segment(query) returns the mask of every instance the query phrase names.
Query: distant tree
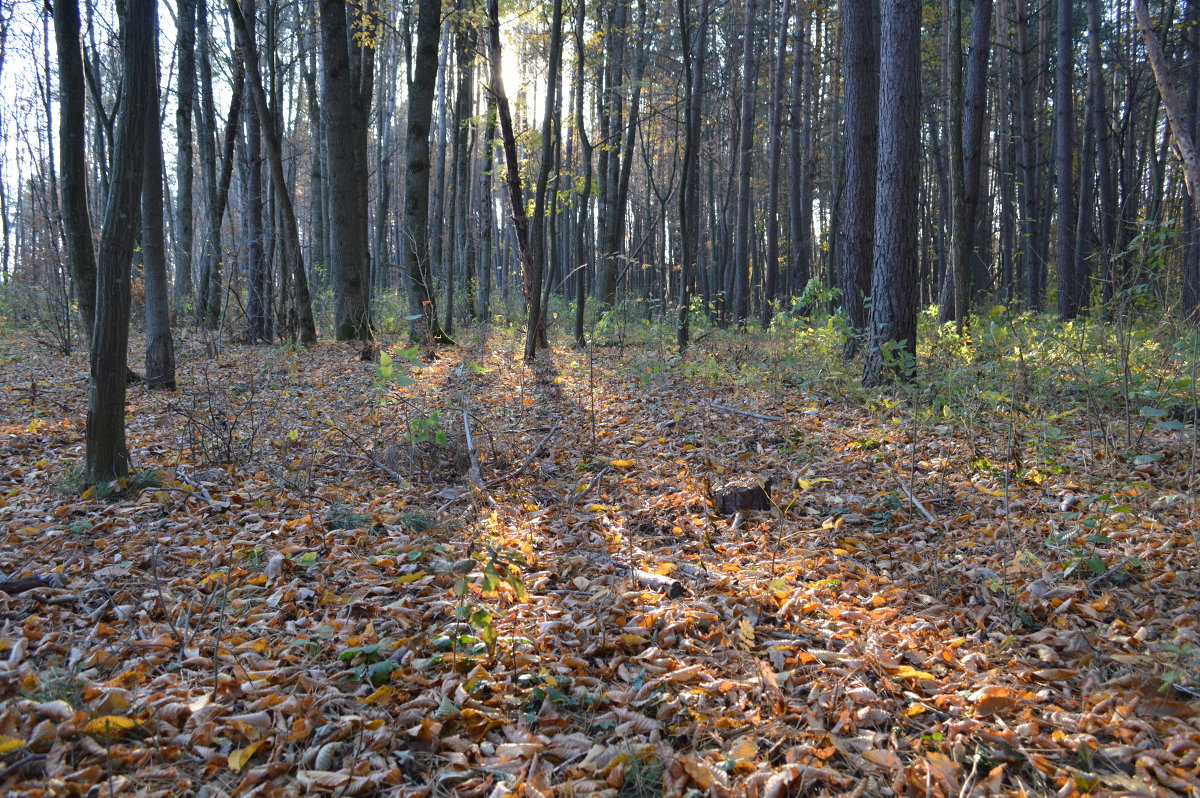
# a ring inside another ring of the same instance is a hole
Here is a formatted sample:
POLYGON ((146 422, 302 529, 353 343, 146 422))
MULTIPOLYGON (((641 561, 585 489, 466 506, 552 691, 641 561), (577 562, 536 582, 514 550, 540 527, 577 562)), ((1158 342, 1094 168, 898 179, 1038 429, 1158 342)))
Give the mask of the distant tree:
MULTIPOLYGON (((144 384, 149 388, 173 390, 175 386, 175 355, 170 323, 170 290, 167 271, 163 177, 164 165, 161 116, 159 112, 158 49, 154 46, 153 70, 150 75, 149 110, 147 114, 142 176, 141 207, 141 245, 145 298, 146 343, 144 384)), ((157 17, 155 13, 153 41, 157 42, 157 17)))

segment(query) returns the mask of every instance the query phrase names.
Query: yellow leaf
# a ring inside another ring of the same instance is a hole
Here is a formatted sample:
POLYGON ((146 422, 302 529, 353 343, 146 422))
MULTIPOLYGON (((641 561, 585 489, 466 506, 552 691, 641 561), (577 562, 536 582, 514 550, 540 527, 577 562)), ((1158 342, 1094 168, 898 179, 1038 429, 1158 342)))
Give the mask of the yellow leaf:
POLYGON ((385 684, 376 689, 371 695, 363 699, 365 703, 372 704, 384 704, 395 694, 395 687, 385 684))
POLYGON ((414 582, 425 577, 426 573, 423 571, 417 571, 413 573, 403 575, 396 579, 394 583, 395 586, 399 586, 414 582))
POLYGON ((629 633, 625 633, 620 636, 621 641, 628 647, 633 647, 642 646, 649 642, 647 638, 637 635, 629 633))
POLYGON ((0 755, 7 754, 24 746, 26 742, 24 739, 2 735, 0 735, 0 755))
POLYGON ((797 478, 796 482, 802 491, 807 491, 813 486, 820 483, 831 482, 833 481, 829 478, 821 477, 810 480, 802 478, 797 478))
POLYGON ((916 703, 902 711, 906 717, 914 717, 928 711, 929 708, 922 704, 916 703))
POLYGON ((84 732, 95 734, 108 734, 128 730, 134 728, 138 725, 138 721, 126 717, 114 715, 105 715, 90 720, 83 728, 84 732))
POLYGON ((901 665, 893 674, 899 678, 913 680, 934 680, 937 678, 928 672, 918 670, 908 665, 901 665))
POLYGON ((610 465, 620 468, 626 468, 631 467, 635 465, 635 461, 629 460, 612 460, 610 465))
POLYGON ((228 765, 231 770, 235 772, 240 771, 257 751, 264 741, 261 739, 251 743, 247 746, 233 751, 228 755, 228 765))
POLYGON ((81 495, 81 499, 86 500, 90 500, 95 497, 96 493, 96 489, 95 484, 87 488, 83 491, 81 495))

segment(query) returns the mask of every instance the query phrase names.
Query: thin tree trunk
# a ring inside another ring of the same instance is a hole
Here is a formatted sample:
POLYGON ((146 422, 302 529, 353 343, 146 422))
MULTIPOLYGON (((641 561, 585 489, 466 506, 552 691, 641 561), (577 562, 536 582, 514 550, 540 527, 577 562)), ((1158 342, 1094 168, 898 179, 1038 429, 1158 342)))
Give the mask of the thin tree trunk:
POLYGON ((1074 194, 1073 145, 1074 114, 1073 107, 1073 60, 1072 1, 1058 0, 1057 55, 1054 98, 1056 133, 1056 183, 1058 218, 1058 310, 1060 318, 1072 320, 1078 313, 1075 265, 1075 235, 1076 207, 1074 194))
MULTIPOLYGON (((96 257, 94 249, 87 188, 87 166, 85 154, 85 93, 82 53, 80 45, 80 20, 77 0, 54 0, 54 16, 60 88, 59 123, 62 220, 68 260, 77 298, 85 340, 90 345, 94 328, 96 293, 96 257)), ((5 242, 9 238, 5 229, 5 242)))
MULTIPOLYGON (((778 44, 774 74, 774 83, 772 91, 769 153, 770 157, 767 224, 767 244, 761 316, 764 329, 770 326, 774 303, 777 298, 779 277, 779 230, 778 207, 779 196, 781 141, 783 118, 783 104, 785 61, 787 50, 787 35, 791 15, 790 0, 782 0, 782 8, 778 22, 778 44)), ((793 51, 800 50, 794 43, 793 51)), ((800 57, 797 51, 795 57, 800 57)))
POLYGON ((547 87, 543 120, 541 162, 534 190, 534 214, 531 231, 532 276, 530 294, 534 301, 530 303, 525 354, 526 360, 532 360, 536 355, 536 349, 548 346, 543 315, 542 284, 547 271, 546 212, 546 195, 549 178, 553 167, 553 153, 558 141, 559 89, 562 55, 562 0, 553 0, 550 28, 550 47, 547 68, 547 87))
MULTIPOLYGON (((148 388, 173 390, 175 386, 175 362, 173 341, 171 336, 166 251, 164 236, 164 200, 163 181, 164 161, 159 105, 157 46, 152 46, 152 71, 147 77, 149 85, 149 107, 145 120, 146 124, 141 197, 141 237, 145 292, 146 351, 145 356, 145 383, 148 388)), ((154 21, 153 41, 157 41, 156 15, 154 21)))
POLYGON ((757 8, 757 0, 746 0, 743 28, 742 79, 740 117, 740 139, 738 149, 738 199, 734 261, 734 290, 735 322, 743 327, 749 314, 750 304, 750 188, 753 160, 753 126, 755 71, 756 65, 754 55, 754 32, 757 8))
POLYGON ((192 258, 194 241, 192 119, 196 78, 195 55, 196 0, 178 0, 177 39, 178 65, 176 122, 177 150, 176 155, 176 200, 175 277, 174 292, 177 311, 193 294, 192 258))
POLYGON ((282 217, 283 257, 292 277, 297 330, 300 343, 310 344, 316 341, 316 331, 308 288, 308 283, 299 242, 298 228, 286 174, 284 170, 281 139, 263 85, 258 54, 248 30, 248 21, 244 16, 237 0, 225 0, 245 59, 250 88, 256 104, 266 144, 274 192, 282 217))

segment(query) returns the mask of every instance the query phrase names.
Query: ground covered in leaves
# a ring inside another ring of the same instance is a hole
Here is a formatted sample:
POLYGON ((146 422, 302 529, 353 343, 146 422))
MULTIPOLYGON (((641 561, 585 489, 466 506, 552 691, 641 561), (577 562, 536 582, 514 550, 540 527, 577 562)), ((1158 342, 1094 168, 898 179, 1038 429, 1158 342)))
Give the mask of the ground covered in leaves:
POLYGON ((1160 408, 1098 408, 1085 396, 1046 410, 1023 399, 1024 362, 1010 391, 926 412, 915 392, 873 395, 831 389, 780 342, 715 336, 678 359, 662 344, 555 351, 532 369, 520 364, 515 335, 473 332, 460 347, 422 353, 387 344, 381 363, 360 363, 358 348, 325 343, 312 349, 230 348, 210 359, 199 342, 181 344, 180 391, 167 395, 130 387, 129 442, 138 473, 125 484, 85 487, 80 477, 86 397, 85 359, 56 357, 15 335, 0 338, 0 575, 13 593, 0 592, 0 789, 9 795, 111 794, 668 795, 1195 795, 1200 792, 1200 636, 1194 428, 1160 408), (768 487, 774 507, 719 515, 713 496, 731 481, 768 487))

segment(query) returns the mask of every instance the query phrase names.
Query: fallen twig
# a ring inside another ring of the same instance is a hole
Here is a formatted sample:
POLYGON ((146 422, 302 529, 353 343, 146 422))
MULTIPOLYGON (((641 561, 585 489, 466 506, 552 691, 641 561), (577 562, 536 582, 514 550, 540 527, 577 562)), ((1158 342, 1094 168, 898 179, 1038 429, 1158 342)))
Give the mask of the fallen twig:
POLYGON ((893 473, 894 479, 901 490, 905 495, 930 523, 936 523, 937 519, 915 496, 897 475, 893 473))
POLYGON ((760 414, 748 411, 733 408, 713 402, 709 402, 710 406, 716 409, 731 413, 767 421, 782 422, 786 420, 782 417, 760 414))
POLYGON ((520 467, 506 474, 488 481, 482 487, 491 488, 522 475, 541 453, 545 445, 563 422, 561 416, 541 440, 535 446, 529 455, 520 467))

